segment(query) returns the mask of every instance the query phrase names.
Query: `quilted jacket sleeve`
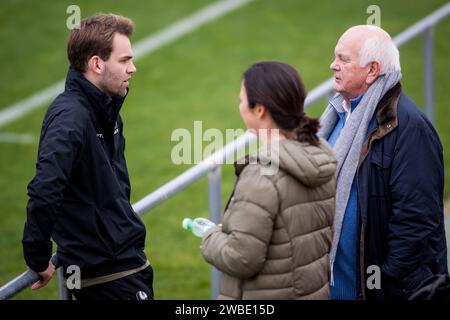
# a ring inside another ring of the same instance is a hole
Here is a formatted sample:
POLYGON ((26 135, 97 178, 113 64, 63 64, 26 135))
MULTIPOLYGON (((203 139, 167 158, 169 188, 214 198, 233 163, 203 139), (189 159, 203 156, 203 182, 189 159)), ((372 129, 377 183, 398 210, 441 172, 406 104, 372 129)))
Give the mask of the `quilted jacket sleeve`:
POLYGON ((216 227, 209 230, 204 236, 202 243, 202 253, 206 261, 213 265, 218 269, 234 277, 243 279, 252 277, 261 271, 265 261, 269 244, 272 236, 274 221, 279 205, 279 199, 276 187, 268 176, 260 175, 259 165, 249 165, 242 172, 236 185, 234 195, 224 215, 223 228, 216 227))

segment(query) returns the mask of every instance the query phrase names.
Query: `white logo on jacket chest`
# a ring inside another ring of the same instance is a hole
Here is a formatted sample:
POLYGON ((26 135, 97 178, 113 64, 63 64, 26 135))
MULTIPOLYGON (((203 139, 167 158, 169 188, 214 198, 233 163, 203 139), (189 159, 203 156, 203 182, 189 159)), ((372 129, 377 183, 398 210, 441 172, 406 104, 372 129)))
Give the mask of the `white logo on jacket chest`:
MULTIPOLYGON (((115 135, 119 133, 119 130, 117 122, 116 123, 114 128, 114 132, 113 134, 115 135)), ((99 139, 104 139, 104 137, 103 133, 98 133, 96 134, 99 139)))

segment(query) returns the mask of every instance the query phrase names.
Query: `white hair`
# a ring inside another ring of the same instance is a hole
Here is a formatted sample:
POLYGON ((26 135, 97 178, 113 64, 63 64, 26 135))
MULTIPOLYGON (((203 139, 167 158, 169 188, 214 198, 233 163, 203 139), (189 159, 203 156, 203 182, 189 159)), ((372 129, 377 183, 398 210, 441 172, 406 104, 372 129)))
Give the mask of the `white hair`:
POLYGON ((401 71, 401 69, 398 49, 390 37, 384 37, 382 35, 370 37, 366 40, 361 48, 360 53, 360 66, 363 67, 372 61, 378 61, 380 64, 380 74, 384 74, 390 72, 397 71, 401 71))

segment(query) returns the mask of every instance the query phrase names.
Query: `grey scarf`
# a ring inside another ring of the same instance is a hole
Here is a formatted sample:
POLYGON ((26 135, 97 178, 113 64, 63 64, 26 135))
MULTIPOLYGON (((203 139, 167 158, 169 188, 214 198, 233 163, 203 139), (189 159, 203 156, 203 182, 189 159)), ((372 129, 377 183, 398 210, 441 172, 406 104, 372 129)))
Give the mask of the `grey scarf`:
MULTIPOLYGON (((333 148, 337 159, 337 163, 336 176, 337 180, 336 201, 333 229, 333 239, 330 253, 331 275, 330 285, 334 286, 333 275, 333 267, 341 232, 342 224, 346 208, 357 167, 363 143, 366 137, 368 127, 379 101, 387 91, 400 81, 401 77, 400 71, 395 71, 380 76, 369 88, 363 97, 358 106, 347 120, 333 148)), ((329 104, 320 118, 321 124, 320 137, 327 139, 333 130, 338 120, 338 116, 333 106, 329 104)), ((343 97, 339 95, 341 99, 343 102, 343 97)))

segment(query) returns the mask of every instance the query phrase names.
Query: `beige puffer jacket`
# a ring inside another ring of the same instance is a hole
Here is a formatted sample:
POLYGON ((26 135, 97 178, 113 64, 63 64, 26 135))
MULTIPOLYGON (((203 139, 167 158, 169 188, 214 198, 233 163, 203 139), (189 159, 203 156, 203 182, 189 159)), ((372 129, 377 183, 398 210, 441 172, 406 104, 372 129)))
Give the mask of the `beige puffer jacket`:
POLYGON ((280 140, 279 145, 279 171, 273 175, 261 175, 262 165, 253 161, 246 165, 236 165, 237 183, 224 214, 222 226, 213 227, 206 232, 202 241, 202 253, 206 261, 213 265, 222 272, 221 286, 219 299, 329 299, 329 259, 328 254, 331 246, 333 217, 335 202, 335 176, 336 162, 332 150, 323 139, 318 147, 292 140, 280 140))

